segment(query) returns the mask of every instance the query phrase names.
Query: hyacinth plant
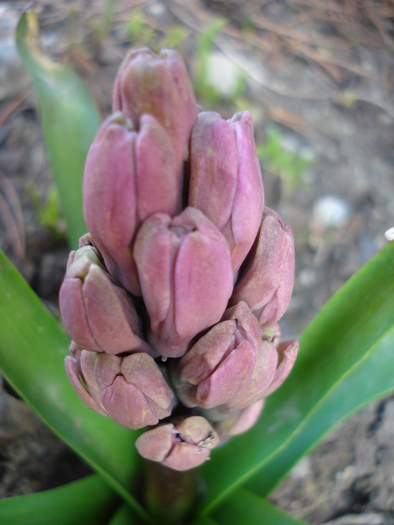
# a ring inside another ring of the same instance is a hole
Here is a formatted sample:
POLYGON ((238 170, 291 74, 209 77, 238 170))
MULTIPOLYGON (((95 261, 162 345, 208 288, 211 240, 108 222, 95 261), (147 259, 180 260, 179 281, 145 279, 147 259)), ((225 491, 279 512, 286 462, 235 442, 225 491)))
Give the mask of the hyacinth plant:
POLYGON ((392 304, 394 290, 393 243, 387 245, 330 300, 297 341, 281 341, 279 323, 290 302, 294 278, 294 243, 291 229, 266 205, 250 115, 245 111, 226 121, 215 113, 202 111, 196 103, 184 62, 178 53, 167 49, 158 56, 146 49, 132 50, 124 60, 114 83, 113 112, 102 124, 89 94, 72 71, 50 61, 39 49, 37 20, 32 12, 26 12, 19 23, 17 39, 22 58, 31 75, 39 101, 45 139, 67 219, 71 252, 59 299, 63 328, 48 312, 3 254, 0 275, 2 340, 0 344, 0 368, 3 375, 47 424, 97 472, 92 476, 44 493, 0 500, 0 522, 10 524, 80 524, 189 523, 194 525, 256 523, 293 525, 302 523, 269 504, 265 499, 287 472, 332 426, 368 402, 394 389, 393 367, 394 319, 392 304))

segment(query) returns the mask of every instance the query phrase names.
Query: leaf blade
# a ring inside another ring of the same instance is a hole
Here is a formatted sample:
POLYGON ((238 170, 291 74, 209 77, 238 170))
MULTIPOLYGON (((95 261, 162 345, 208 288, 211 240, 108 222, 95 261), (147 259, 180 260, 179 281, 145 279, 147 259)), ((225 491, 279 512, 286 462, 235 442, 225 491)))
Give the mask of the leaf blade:
POLYGON ((131 511, 131 510, 127 505, 123 504, 118 508, 116 512, 108 523, 108 525, 137 525, 137 521, 135 520, 134 516, 131 511))
POLYGON ((129 492, 132 477, 136 472, 139 459, 134 443, 138 433, 121 427, 109 418, 97 414, 88 408, 78 397, 67 378, 64 367, 64 357, 68 354, 69 339, 52 316, 3 253, 0 250, 0 331, 2 335, 0 343, 0 369, 6 378, 15 389, 34 409, 52 430, 82 457, 114 487, 143 518, 148 519, 145 511, 129 492), (41 381, 44 371, 46 375, 45 381, 41 381), (16 350, 18 358, 14 359, 16 350))
POLYGON ((105 525, 115 509, 118 497, 98 475, 93 475, 81 480, 53 489, 39 493, 0 499, 0 522, 9 525, 57 525, 68 525, 72 523, 76 525, 105 525))
POLYGON ((68 228, 69 245, 74 249, 78 246, 78 240, 87 231, 82 212, 82 180, 86 156, 101 121, 99 113, 87 89, 73 70, 69 67, 52 62, 40 49, 37 17, 33 11, 27 11, 22 15, 17 28, 17 45, 24 64, 30 75, 38 99, 43 132, 50 161, 58 187, 68 228))
MULTIPOLYGON (((311 416, 315 405, 323 402, 330 393, 346 376, 394 326, 394 311, 390 307, 394 293, 394 244, 389 244, 343 286, 331 299, 303 333, 300 342, 300 353, 293 371, 283 386, 268 398, 261 418, 253 429, 212 454, 212 460, 201 468, 207 480, 209 501, 203 512, 209 512, 234 490, 254 476, 288 444, 292 434, 304 425, 303 421, 311 416), (239 446, 242 450, 242 455, 236 453, 239 446)), ((388 391, 385 387, 379 391, 380 380, 378 376, 373 379, 378 387, 374 392, 375 397, 388 391)), ((358 406, 368 401, 361 391, 358 406)), ((391 370, 394 365, 394 354, 390 361, 391 370)))
POLYGON ((392 353, 394 346, 394 327, 380 340, 374 346, 371 350, 350 372, 344 381, 331 391, 324 401, 318 408, 304 427, 294 434, 284 447, 269 461, 263 467, 255 477, 248 482, 247 487, 262 496, 267 496, 276 486, 301 456, 308 452, 313 446, 318 441, 329 431, 331 427, 344 419, 367 403, 388 393, 394 389, 394 377, 392 373, 393 360, 392 353), (359 385, 363 384, 363 400, 352 394, 359 385), (381 371, 379 375, 379 382, 370 380, 371 372, 377 369, 381 371), (320 415, 325 413, 324 426, 319 421, 320 415))
POLYGON ((223 505, 216 509, 212 516, 219 525, 238 525, 244 523, 251 525, 260 525, 264 522, 264 525, 308 525, 305 521, 300 520, 293 517, 266 500, 244 489, 240 489, 223 505))

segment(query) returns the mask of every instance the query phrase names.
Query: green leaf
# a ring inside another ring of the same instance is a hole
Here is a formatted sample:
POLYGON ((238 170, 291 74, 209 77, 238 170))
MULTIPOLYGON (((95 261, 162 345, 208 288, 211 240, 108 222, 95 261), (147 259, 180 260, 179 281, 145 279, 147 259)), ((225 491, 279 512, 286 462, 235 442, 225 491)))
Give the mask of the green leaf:
POLYGON ((146 513, 128 491, 132 477, 135 473, 139 457, 134 446, 137 433, 121 427, 109 418, 97 414, 86 406, 79 398, 69 382, 64 369, 64 357, 68 354, 69 339, 52 316, 3 253, 0 252, 0 346, 0 370, 15 389, 34 409, 55 433, 80 455, 115 488, 141 516, 146 517, 146 513))
POLYGON ((118 509, 115 514, 112 518, 108 523, 108 525, 134 525, 138 524, 130 508, 125 505, 121 505, 118 509))
POLYGON ((214 512, 213 516, 218 525, 238 525, 242 524, 253 525, 306 525, 306 522, 294 518, 290 515, 273 505, 266 500, 256 495, 242 489, 238 491, 214 512))
POLYGON ((99 113, 88 91, 74 71, 70 68, 51 61, 40 49, 38 23, 37 18, 33 11, 27 11, 22 15, 17 28, 17 45, 24 64, 30 74, 38 100, 44 137, 50 161, 59 190, 67 224, 70 246, 75 249, 78 245, 78 239, 87 231, 82 212, 82 181, 86 155, 101 121, 99 113))
POLYGON ((385 336, 372 346, 370 350, 332 389, 313 411, 303 425, 296 431, 282 448, 262 468, 258 473, 248 484, 248 488, 264 496, 269 494, 299 459, 303 455, 336 424, 367 403, 393 390, 394 386, 393 367, 394 327, 385 336))
POLYGON ((191 525, 217 525, 217 521, 216 523, 211 517, 199 515, 196 519, 192 521, 191 525))
POLYGON ((258 423, 252 430, 212 453, 212 460, 201 467, 207 482, 209 502, 204 512, 209 511, 217 505, 237 487, 254 477, 248 486, 261 494, 266 494, 303 454, 335 424, 350 413, 373 399, 383 395, 394 389, 394 361, 393 342, 394 332, 394 242, 387 246, 345 284, 330 300, 303 333, 300 342, 300 354, 290 376, 282 387, 266 400, 266 406, 258 423))
POLYGON ((7 525, 105 525, 115 510, 118 497, 98 475, 93 475, 81 480, 51 490, 29 495, 0 499, 0 523, 7 525))

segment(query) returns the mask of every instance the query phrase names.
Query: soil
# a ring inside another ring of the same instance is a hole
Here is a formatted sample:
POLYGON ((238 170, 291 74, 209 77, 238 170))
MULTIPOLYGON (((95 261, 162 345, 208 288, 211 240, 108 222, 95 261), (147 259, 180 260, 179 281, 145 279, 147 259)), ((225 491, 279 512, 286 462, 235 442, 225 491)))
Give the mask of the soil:
MULTIPOLYGON (((208 69, 208 81, 215 86, 215 100, 200 96, 199 103, 205 109, 214 109, 227 118, 239 110, 249 109, 255 122, 256 142, 262 144, 271 125, 278 129, 279 159, 291 155, 289 167, 262 160, 267 205, 277 210, 294 231, 296 246, 296 277, 293 299, 281 326, 284 337, 297 337, 330 296, 386 243, 384 232, 394 225, 394 4, 390 1, 330 0, 247 1, 115 0, 111 13, 103 0, 71 1, 36 1, 44 47, 52 57, 72 64, 86 81, 104 117, 111 111, 111 88, 116 71, 129 46, 148 44, 156 50, 168 45, 177 33, 185 36, 178 46, 194 79, 198 75, 198 45, 207 26, 222 16, 228 21, 215 36, 208 69), (240 67, 245 83, 244 89, 228 99, 229 86, 236 82, 240 67), (293 166, 302 158, 305 167, 298 172, 293 166)), ((58 316, 57 293, 65 271, 68 252, 61 212, 47 220, 42 212, 47 209, 54 182, 42 139, 37 105, 30 81, 20 62, 14 43, 15 24, 28 2, 0 2, 0 222, 0 246, 53 313, 58 316)), ((394 525, 394 396, 370 405, 337 428, 309 455, 304 457, 272 495, 271 500, 294 515, 315 524, 360 525, 394 525)), ((53 435, 5 382, 0 392, 0 498, 44 490, 86 475, 90 470, 53 435)))

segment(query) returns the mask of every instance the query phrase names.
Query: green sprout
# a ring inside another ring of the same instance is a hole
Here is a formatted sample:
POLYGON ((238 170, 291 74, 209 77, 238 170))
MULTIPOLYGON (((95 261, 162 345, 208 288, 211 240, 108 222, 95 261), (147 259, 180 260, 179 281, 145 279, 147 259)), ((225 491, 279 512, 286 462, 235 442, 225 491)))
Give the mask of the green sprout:
POLYGON ((239 73, 235 81, 234 87, 228 95, 224 95, 218 91, 217 87, 211 82, 209 77, 210 61, 212 58, 212 49, 213 41, 219 32, 228 22, 220 17, 211 23, 201 34, 199 38, 197 53, 197 73, 193 84, 196 94, 210 105, 215 105, 222 99, 232 100, 236 97, 242 94, 245 88, 246 84, 245 78, 239 73))
POLYGON ((154 29, 147 24, 143 11, 140 10, 133 12, 132 16, 126 26, 127 35, 134 44, 139 45, 144 45, 151 41, 155 36, 156 33, 154 29))
POLYGON ((302 177, 304 173, 313 163, 312 159, 298 152, 291 151, 284 147, 280 130, 272 125, 266 128, 267 141, 263 144, 257 145, 257 151, 259 158, 265 169, 281 178, 284 184, 284 190, 286 195, 291 194, 294 189, 303 186, 302 177))
POLYGON ((101 16, 97 20, 88 21, 88 25, 91 31, 92 37, 94 41, 99 44, 106 40, 111 30, 114 17, 114 12, 113 5, 111 0, 105 0, 101 16))
POLYGON ((26 189, 30 197, 32 203, 37 213, 37 217, 38 221, 41 225, 46 226, 50 229, 55 238, 61 239, 65 238, 67 231, 66 223, 65 222, 58 189, 56 185, 53 183, 49 189, 45 200, 43 201, 40 196, 36 185, 32 182, 27 184, 26 189))
POLYGON ((161 47, 166 48, 175 48, 179 46, 187 37, 191 33, 188 29, 183 26, 179 25, 175 25, 170 27, 168 31, 166 36, 161 43, 161 47))

